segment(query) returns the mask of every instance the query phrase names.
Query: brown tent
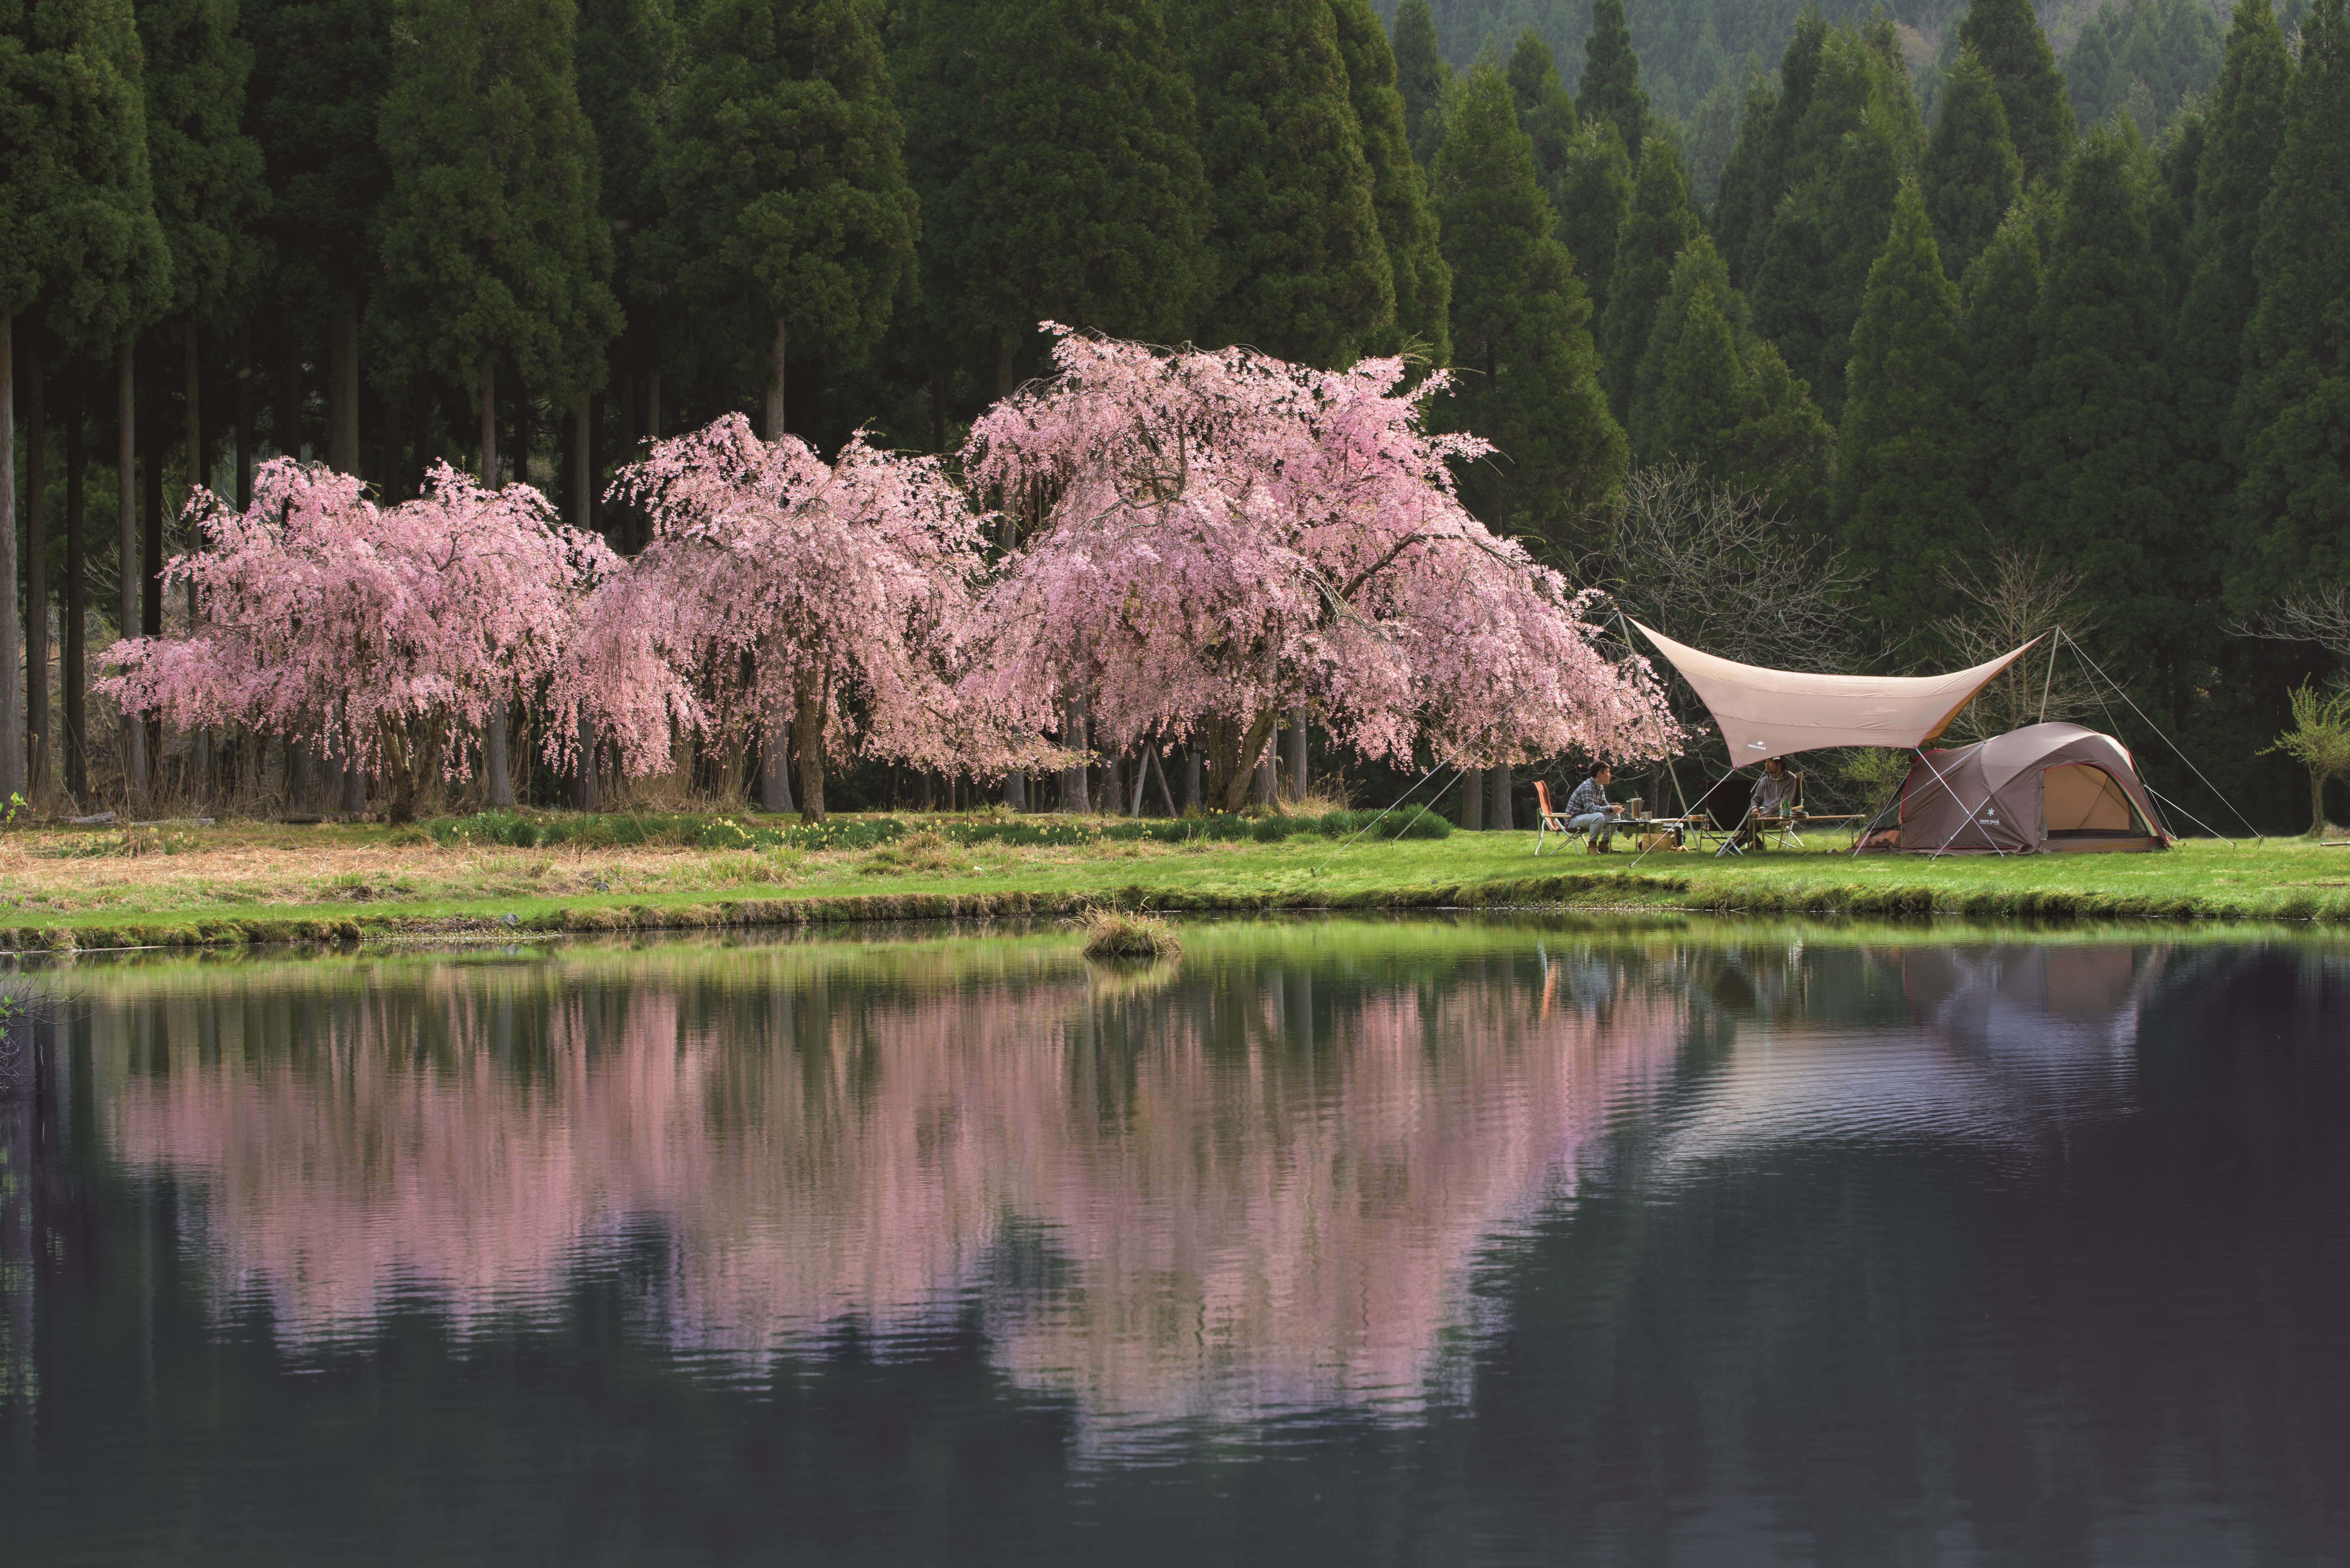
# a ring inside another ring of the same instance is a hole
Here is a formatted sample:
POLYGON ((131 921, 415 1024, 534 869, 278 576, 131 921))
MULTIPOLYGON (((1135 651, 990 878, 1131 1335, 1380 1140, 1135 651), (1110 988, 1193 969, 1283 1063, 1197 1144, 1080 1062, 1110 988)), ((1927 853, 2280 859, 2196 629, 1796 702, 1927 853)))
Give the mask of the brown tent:
POLYGON ((1965 747, 1923 752, 1913 762, 1899 799, 1898 848, 1926 852, 2142 851, 2166 848, 2172 839, 2136 771, 2128 752, 2114 738, 2074 724, 2051 722, 2029 726, 1965 747))

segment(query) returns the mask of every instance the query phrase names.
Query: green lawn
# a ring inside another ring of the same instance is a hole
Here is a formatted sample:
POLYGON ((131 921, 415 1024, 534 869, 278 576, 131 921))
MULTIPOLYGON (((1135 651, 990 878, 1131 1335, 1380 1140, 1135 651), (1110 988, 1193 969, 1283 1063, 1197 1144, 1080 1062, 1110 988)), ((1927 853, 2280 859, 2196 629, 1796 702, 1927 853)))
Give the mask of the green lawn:
POLYGON ((1721 859, 1692 853, 1587 855, 1577 846, 1535 857, 1533 834, 1456 834, 1441 839, 1126 842, 1106 837, 1063 845, 959 844, 970 819, 901 817, 910 836, 864 847, 794 848, 785 825, 748 815, 695 820, 726 826, 693 844, 599 844, 611 822, 548 815, 572 839, 546 848, 476 843, 438 827, 227 826, 140 834, 19 831, 0 837, 0 946, 24 949, 329 938, 434 931, 666 929, 880 917, 1058 913, 1086 900, 1180 909, 1548 906, 1755 914, 1953 914, 1982 919, 2277 919, 2350 921, 2350 852, 2298 840, 2186 842, 2166 854, 1997 857, 1849 857, 1823 848, 1721 859))

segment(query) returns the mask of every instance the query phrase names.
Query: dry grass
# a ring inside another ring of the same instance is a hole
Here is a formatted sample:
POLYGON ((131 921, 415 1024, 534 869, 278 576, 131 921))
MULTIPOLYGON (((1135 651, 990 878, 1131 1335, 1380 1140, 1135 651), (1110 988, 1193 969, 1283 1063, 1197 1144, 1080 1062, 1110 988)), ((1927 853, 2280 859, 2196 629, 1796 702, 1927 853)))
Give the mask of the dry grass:
POLYGON ((300 906, 383 905, 484 898, 721 894, 741 888, 792 888, 879 877, 948 880, 1079 867, 1091 862, 1147 860, 1179 853, 1178 846, 1115 841, 1077 846, 957 846, 939 832, 921 828, 873 851, 711 850, 664 846, 514 848, 496 845, 441 846, 421 830, 327 825, 313 826, 225 824, 211 828, 36 830, 0 834, 0 911, 69 913, 134 909, 160 912, 300 906))

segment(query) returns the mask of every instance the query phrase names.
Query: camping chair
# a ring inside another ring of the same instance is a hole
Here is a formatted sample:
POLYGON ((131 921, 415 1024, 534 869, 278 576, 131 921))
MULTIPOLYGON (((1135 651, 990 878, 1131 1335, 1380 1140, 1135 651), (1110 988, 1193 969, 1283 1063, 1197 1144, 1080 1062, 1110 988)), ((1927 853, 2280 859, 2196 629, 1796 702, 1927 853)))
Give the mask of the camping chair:
POLYGON ((1550 833, 1584 837, 1586 852, 1594 847, 1588 832, 1573 828, 1565 815, 1551 805, 1545 781, 1538 779, 1534 783, 1537 808, 1538 830, 1534 854, 1541 855, 1544 837, 1550 833))
POLYGON ((1804 774, 1791 771, 1787 774, 1793 787, 1779 815, 1754 818, 1752 834, 1758 843, 1769 847, 1786 848, 1803 846, 1799 827, 1804 819, 1803 804, 1804 774))
POLYGON ((1565 816, 1552 806, 1545 782, 1538 778, 1534 783, 1537 807, 1538 829, 1534 853, 1539 857, 1546 835, 1554 832, 1565 836, 1575 834, 1565 816))

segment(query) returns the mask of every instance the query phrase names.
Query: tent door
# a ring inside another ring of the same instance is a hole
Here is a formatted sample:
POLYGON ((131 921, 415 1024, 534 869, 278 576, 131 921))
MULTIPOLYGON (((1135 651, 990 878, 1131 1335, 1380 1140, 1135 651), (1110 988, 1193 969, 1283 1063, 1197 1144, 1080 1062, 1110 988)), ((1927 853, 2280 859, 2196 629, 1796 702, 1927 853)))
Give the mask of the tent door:
POLYGON ((2144 837, 2150 833, 2119 784, 2106 771, 2091 763, 2070 763, 2048 768, 2042 774, 2043 838, 2056 839, 2144 837))

